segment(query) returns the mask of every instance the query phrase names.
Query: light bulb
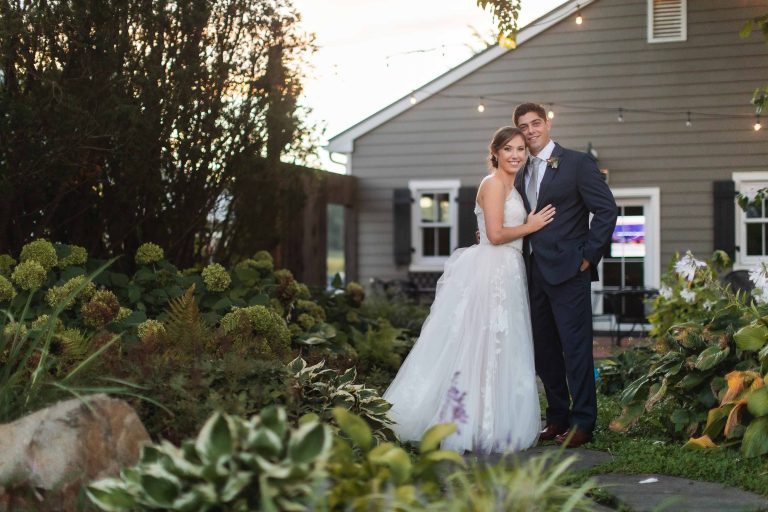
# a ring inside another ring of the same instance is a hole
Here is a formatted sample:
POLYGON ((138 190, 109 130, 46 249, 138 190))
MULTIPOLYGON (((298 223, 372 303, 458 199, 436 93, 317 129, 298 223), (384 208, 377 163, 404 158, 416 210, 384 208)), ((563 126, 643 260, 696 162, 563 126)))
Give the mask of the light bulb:
POLYGON ((624 119, 623 112, 623 108, 622 110, 620 107, 619 112, 617 119, 618 122, 623 123, 624 119))
POLYGON ((761 124, 758 119, 758 121, 756 121, 753 127, 755 132, 761 130, 762 126, 761 124))
POLYGON ((479 113, 483 113, 485 111, 485 107, 482 101, 481 101, 479 105, 477 106, 477 110, 479 113))
POLYGON ((415 105, 417 103, 417 99, 416 99, 415 95, 412 94, 409 99, 411 105, 415 105))
POLYGON ((550 120, 554 119, 555 115, 554 111, 550 109, 547 113, 547 116, 550 120))
POLYGON ((578 25, 582 25, 583 23, 583 18, 581 14, 582 13, 578 13, 576 19, 575 18, 575 23, 578 25))
POLYGON ((687 114, 687 119, 685 124, 688 128, 692 127, 691 113, 689 111, 687 114))

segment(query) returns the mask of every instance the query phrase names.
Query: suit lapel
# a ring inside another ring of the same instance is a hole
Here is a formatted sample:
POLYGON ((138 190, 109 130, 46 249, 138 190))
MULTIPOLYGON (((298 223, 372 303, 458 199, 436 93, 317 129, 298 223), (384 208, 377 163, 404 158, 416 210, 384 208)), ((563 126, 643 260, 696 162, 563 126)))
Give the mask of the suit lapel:
MULTIPOLYGON (((547 204, 542 199, 545 195, 548 187, 557 175, 560 169, 554 169, 548 164, 547 164, 545 173, 539 188, 539 192, 537 198, 537 211, 539 205, 547 204)), ((555 142, 555 147, 549 159, 556 158, 560 158, 563 152, 563 148, 556 143, 555 142)))

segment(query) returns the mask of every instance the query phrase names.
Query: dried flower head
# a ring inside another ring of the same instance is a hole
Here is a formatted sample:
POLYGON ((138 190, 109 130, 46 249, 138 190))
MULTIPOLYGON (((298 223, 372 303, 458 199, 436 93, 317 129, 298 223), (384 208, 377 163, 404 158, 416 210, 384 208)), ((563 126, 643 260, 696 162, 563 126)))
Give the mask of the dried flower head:
POLYGON ((13 282, 23 290, 31 290, 40 288, 45 281, 47 272, 43 266, 36 260, 27 260, 17 265, 14 270, 11 276, 13 282))
POLYGON ((125 307, 120 307, 119 311, 114 320, 116 322, 122 321, 133 313, 133 310, 129 308, 125 307))
MULTIPOLYGON (((50 315, 44 314, 38 317, 32 322, 30 326, 31 330, 42 330, 48 327, 50 320, 50 315)), ((57 317, 54 323, 55 327, 53 328, 56 330, 63 328, 63 322, 57 317)))
POLYGON ((96 291, 95 285, 84 276, 75 276, 62 285, 49 288, 45 296, 46 303, 53 309, 61 308, 65 310, 71 308, 76 300, 86 301, 90 299, 96 291), (77 294, 73 295, 78 288, 81 288, 77 294))
POLYGON ((37 239, 23 246, 20 255, 20 260, 22 263, 28 261, 36 261, 44 268, 46 272, 50 271, 58 263, 58 259, 55 248, 49 241, 42 239, 37 239))
POLYGON ((359 307, 363 303, 365 296, 365 292, 363 287, 358 283, 354 282, 350 282, 346 287, 346 293, 354 306, 359 307))
POLYGON ((136 263, 142 265, 147 265, 161 261, 164 257, 164 251, 159 245, 152 243, 144 243, 136 250, 135 259, 136 263))
POLYGON ((139 339, 143 341, 154 340, 158 337, 165 335, 166 331, 164 324, 157 320, 149 319, 138 325, 137 330, 139 339))
POLYGON ((114 293, 108 290, 97 290, 88 302, 81 307, 81 314, 85 325, 95 328, 100 328, 113 321, 118 314, 120 309, 120 305, 118 300, 114 293))
POLYGON ((225 268, 216 262, 205 267, 201 273, 204 284, 209 291, 216 292, 220 292, 225 290, 231 285, 231 277, 225 268))

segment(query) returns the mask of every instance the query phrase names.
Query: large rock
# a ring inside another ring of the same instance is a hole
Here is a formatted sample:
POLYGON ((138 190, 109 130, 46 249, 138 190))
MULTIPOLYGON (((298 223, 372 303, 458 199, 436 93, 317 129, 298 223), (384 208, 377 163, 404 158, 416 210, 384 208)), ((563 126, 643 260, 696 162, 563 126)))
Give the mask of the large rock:
POLYGON ((151 439, 136 413, 126 402, 100 394, 87 397, 86 403, 78 399, 64 401, 8 424, 0 425, 0 510, 74 510, 83 484, 98 478, 117 475, 121 467, 137 463, 141 446, 151 439))

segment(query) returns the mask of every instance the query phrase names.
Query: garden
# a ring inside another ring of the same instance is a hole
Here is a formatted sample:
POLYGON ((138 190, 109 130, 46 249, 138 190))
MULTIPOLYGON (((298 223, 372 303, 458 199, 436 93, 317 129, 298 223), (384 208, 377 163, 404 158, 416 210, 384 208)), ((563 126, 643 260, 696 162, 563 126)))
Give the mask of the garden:
MULTIPOLYGON (((275 269, 271 255, 263 250, 227 269, 218 263, 180 270, 165 258, 162 247, 146 242, 134 255, 135 272, 128 274, 113 270, 114 262, 90 258, 82 247, 37 239, 25 245, 18 255, 0 255, 0 306, 5 311, 0 344, 0 421, 7 423, 63 399, 104 392, 131 403, 151 437, 136 463, 114 477, 83 484, 80 493, 84 510, 469 510, 590 510, 595 501, 620 507, 591 477, 598 472, 659 473, 720 482, 765 494, 768 487, 768 389, 764 381, 768 368, 768 270, 753 271, 755 290, 751 295, 722 285, 717 277, 731 263, 721 251, 705 262, 688 253, 672 263, 651 313, 653 345, 641 345, 599 362, 599 426, 591 448, 611 452, 613 460, 589 471, 569 471, 573 459, 547 454, 521 462, 507 459, 492 463, 440 449, 440 443, 457 425, 436 425, 417 446, 400 443, 392 431, 383 392, 418 335, 427 308, 396 297, 368 295, 361 285, 335 280, 333 288, 312 290, 283 269, 275 269)), ((36 494, 17 481, 13 492, 36 494)))

